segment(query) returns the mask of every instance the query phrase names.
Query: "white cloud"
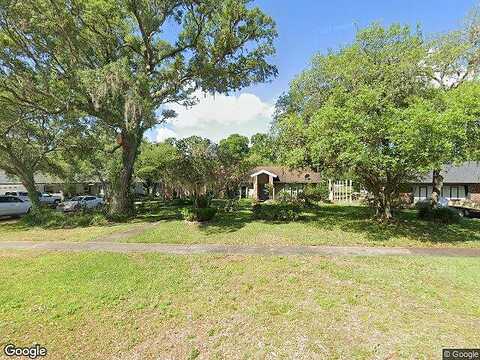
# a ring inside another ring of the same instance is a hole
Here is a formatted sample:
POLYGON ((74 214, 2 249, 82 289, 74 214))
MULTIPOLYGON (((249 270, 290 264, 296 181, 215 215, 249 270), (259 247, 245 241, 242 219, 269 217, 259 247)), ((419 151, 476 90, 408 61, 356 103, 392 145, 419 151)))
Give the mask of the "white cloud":
POLYGON ((165 127, 161 127, 156 130, 155 138, 156 142, 162 142, 167 139, 170 138, 179 136, 174 131, 170 129, 165 127))
POLYGON ((175 111, 178 116, 168 121, 167 126, 157 128, 155 138, 159 141, 166 138, 174 136, 180 138, 196 135, 209 138, 214 141, 218 141, 233 133, 239 133, 243 135, 250 136, 258 132, 264 132, 268 131, 274 109, 273 105, 263 101, 255 95, 250 93, 244 93, 232 96, 197 93, 196 95, 199 100, 197 104, 189 108, 177 105, 172 105, 168 107, 175 111))

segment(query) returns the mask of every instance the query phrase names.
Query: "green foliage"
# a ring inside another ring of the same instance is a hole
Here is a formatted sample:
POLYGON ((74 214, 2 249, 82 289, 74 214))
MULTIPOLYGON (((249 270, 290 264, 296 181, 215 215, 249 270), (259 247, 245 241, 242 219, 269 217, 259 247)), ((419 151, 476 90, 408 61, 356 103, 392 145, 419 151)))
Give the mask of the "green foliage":
POLYGON ((65 214, 51 209, 42 208, 31 212, 21 219, 22 224, 24 224, 30 227, 40 227, 49 229, 54 228, 70 228, 107 225, 110 221, 103 212, 98 211, 92 212, 81 212, 69 214, 65 214))
POLYGON ((27 0, 21 2, 5 1, 0 4, 0 75, 6 76, 0 83, 0 94, 7 93, 12 102, 29 106, 53 116, 60 115, 64 117, 73 115, 93 128, 100 127, 113 131, 112 142, 117 141, 122 153, 120 166, 112 183, 113 202, 112 212, 129 213, 131 209, 130 190, 135 162, 145 131, 175 115, 172 110, 165 110, 165 104, 174 103, 188 106, 196 103, 195 90, 200 89, 207 92, 227 93, 275 77, 278 70, 266 60, 275 53, 273 42, 277 35, 274 21, 257 7, 251 7, 248 0, 204 1, 177 0, 157 1, 90 0, 67 2, 60 0, 27 0), (170 36, 165 36, 165 31, 173 25, 175 29, 170 36), (18 91, 17 84, 24 84, 24 88, 18 91))
POLYGON ((253 205, 252 210, 254 219, 264 220, 269 221, 296 221, 300 218, 301 214, 301 207, 297 203, 281 202, 265 202, 263 203, 257 203, 253 205))
POLYGON ((223 208, 225 212, 230 213, 232 213, 238 211, 240 207, 240 203, 238 199, 228 199, 225 203, 223 208))
POLYGON ((249 140, 247 137, 236 134, 234 134, 220 141, 218 148, 218 155, 219 165, 216 183, 217 183, 217 189, 223 191, 229 198, 233 198, 237 196, 237 191, 241 182, 246 178, 248 171, 252 169, 254 165, 249 157, 250 150, 249 147, 249 140))
POLYGON ((417 216, 419 219, 447 225, 450 224, 455 224, 460 222, 461 218, 460 214, 456 210, 446 207, 439 207, 433 208, 430 201, 423 201, 416 204, 417 212, 417 216))
POLYGON ((198 208, 194 207, 195 208, 185 208, 181 210, 182 215, 185 220, 187 221, 194 222, 194 221, 203 222, 211 220, 215 215, 217 213, 217 209, 213 207, 198 208))
POLYGON ((308 202, 312 202, 327 201, 329 194, 328 183, 324 181, 318 184, 308 184, 304 187, 303 192, 299 194, 301 198, 308 202))
POLYGON ((338 51, 315 56, 310 67, 294 80, 288 95, 282 99, 280 113, 274 125, 283 162, 291 166, 318 165, 334 173, 353 172, 373 197, 373 205, 379 217, 389 219, 392 215, 391 209, 398 198, 400 185, 446 163, 465 159, 465 154, 472 154, 472 142, 478 144, 479 124, 474 92, 470 92, 473 107, 469 114, 466 105, 458 111, 452 110, 461 102, 456 92, 469 92, 462 86, 450 93, 439 87, 434 87, 428 74, 433 74, 431 51, 419 31, 412 31, 408 26, 394 25, 386 28, 375 24, 358 32, 355 41, 350 45, 338 51))
POLYGON ((251 147, 250 148, 249 158, 250 162, 254 165, 265 165, 275 163, 277 160, 277 156, 278 154, 275 147, 275 141, 273 137, 269 134, 257 133, 252 136, 250 140, 251 147))

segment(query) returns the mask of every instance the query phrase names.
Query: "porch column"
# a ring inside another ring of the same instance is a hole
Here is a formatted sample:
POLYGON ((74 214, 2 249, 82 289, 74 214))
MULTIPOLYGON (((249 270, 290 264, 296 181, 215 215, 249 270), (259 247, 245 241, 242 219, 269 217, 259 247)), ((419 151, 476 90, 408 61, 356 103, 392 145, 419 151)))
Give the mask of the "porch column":
POLYGON ((271 185, 272 191, 272 200, 275 200, 275 194, 274 181, 273 176, 269 175, 269 184, 271 185))

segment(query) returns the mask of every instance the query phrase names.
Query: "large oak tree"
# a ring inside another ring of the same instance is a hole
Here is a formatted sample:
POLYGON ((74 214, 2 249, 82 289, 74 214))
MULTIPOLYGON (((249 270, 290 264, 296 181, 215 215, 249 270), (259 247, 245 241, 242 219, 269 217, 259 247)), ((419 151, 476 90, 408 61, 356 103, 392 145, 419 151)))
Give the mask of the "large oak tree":
POLYGON ((122 166, 116 175, 117 181, 113 184, 111 209, 112 213, 131 214, 133 210, 130 188, 136 157, 145 131, 174 114, 165 107, 170 103, 191 104, 196 100, 191 96, 195 90, 226 93, 275 76, 278 70, 266 60, 274 53, 273 41, 277 34, 273 20, 259 9, 251 6, 249 0, 69 0, 5 0, 0 3, 0 72, 10 77, 0 87, 19 103, 56 113, 74 110, 94 119, 103 126, 115 130, 117 142, 122 151, 122 166))

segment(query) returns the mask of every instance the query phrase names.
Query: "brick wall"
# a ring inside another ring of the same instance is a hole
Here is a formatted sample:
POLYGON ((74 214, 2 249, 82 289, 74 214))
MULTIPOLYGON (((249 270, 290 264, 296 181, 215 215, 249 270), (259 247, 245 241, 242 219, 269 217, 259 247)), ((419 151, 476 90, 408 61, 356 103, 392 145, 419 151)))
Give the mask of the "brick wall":
POLYGON ((469 197, 472 201, 480 203, 480 184, 470 184, 469 187, 469 197))

